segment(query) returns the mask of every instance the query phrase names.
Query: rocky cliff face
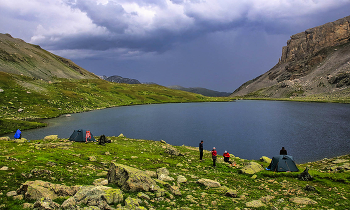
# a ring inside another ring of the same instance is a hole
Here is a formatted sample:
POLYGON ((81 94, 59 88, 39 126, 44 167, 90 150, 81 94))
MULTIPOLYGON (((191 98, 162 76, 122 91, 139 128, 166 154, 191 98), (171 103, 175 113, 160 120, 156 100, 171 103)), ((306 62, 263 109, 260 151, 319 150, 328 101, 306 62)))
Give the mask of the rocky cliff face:
POLYGON ((339 88, 346 89, 350 83, 350 15, 334 22, 328 23, 291 36, 291 39, 287 41, 287 46, 283 47, 281 59, 274 67, 264 74, 252 80, 247 82, 237 89, 231 96, 242 96, 246 95, 260 97, 281 97, 308 96, 318 94, 330 94, 341 91, 339 88))

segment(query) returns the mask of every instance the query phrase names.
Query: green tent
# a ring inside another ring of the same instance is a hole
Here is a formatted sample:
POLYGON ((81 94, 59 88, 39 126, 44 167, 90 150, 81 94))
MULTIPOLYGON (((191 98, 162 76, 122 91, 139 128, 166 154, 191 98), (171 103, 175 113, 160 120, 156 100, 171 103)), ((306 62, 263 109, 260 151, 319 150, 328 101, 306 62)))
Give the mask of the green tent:
POLYGON ((70 141, 83 142, 90 142, 90 141, 94 142, 96 141, 94 137, 90 131, 84 130, 82 129, 78 129, 80 130, 74 130, 74 131, 70 137, 69 139, 70 141))
POLYGON ((293 172, 298 172, 299 170, 296 165, 292 156, 288 155, 280 155, 272 158, 270 165, 265 169, 277 172, 288 172, 286 171, 293 172))

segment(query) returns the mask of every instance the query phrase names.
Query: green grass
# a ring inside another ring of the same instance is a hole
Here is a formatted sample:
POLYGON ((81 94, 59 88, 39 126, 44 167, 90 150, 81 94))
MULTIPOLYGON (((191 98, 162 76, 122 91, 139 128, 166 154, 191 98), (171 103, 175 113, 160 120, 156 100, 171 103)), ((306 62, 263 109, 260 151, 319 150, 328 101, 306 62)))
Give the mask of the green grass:
MULTIPOLYGON (((310 169, 309 173, 314 177, 314 181, 301 181, 296 178, 300 172, 291 172, 291 173, 264 171, 257 173, 256 179, 249 175, 239 173, 240 168, 249 160, 230 158, 238 164, 236 169, 231 167, 221 161, 213 169, 210 153, 205 150, 203 162, 198 161, 198 149, 186 146, 173 146, 185 156, 172 156, 165 152, 165 144, 158 141, 131 139, 124 137, 107 137, 113 142, 103 146, 93 143, 87 143, 71 142, 66 139, 60 139, 51 141, 37 140, 29 142, 0 141, 0 167, 7 166, 9 170, 0 171, 0 199, 1 209, 21 209, 22 204, 26 202, 32 203, 36 201, 20 200, 14 200, 6 195, 6 193, 17 189, 27 180, 42 180, 57 184, 76 185, 91 185, 95 179, 107 177, 98 175, 108 170, 111 161, 137 168, 141 170, 150 170, 155 172, 157 168, 166 167, 170 172, 170 176, 176 178, 177 175, 183 175, 188 179, 187 183, 180 183, 180 190, 183 195, 172 197, 168 191, 163 198, 171 201, 157 201, 154 193, 147 193, 151 200, 146 208, 163 209, 168 208, 172 209, 186 206, 192 209, 245 209, 247 202, 269 195, 274 197, 266 206, 258 209, 270 209, 274 207, 281 209, 285 207, 292 209, 348 209, 350 205, 349 199, 350 185, 350 173, 346 171, 333 171, 328 169, 333 160, 329 159, 305 164, 297 165, 301 172, 307 165, 310 169), (204 178, 216 180, 223 186, 237 190, 238 198, 225 197, 223 188, 207 188, 196 183, 199 178, 204 178), (312 205, 302 205, 293 203, 288 200, 294 197, 307 197, 319 203, 312 205), (315 187, 317 191, 305 191, 306 184, 315 187), (96 161, 89 161, 91 156, 96 157, 96 161), (183 166, 178 166, 179 162, 183 166)), ((136 193, 124 191, 124 199, 128 197, 136 197, 136 193)), ((337 158, 350 161, 350 155, 337 158)), ((267 168, 268 163, 258 162, 267 168)), ((55 202, 62 203, 65 199, 59 199, 55 202)), ((171 185, 177 185, 176 181, 170 181, 171 185)), ((114 188, 119 188, 113 185, 108 185, 114 188)))
POLYGON ((134 84, 121 84, 108 82, 100 79, 84 79, 80 80, 64 79, 57 79, 53 82, 48 82, 28 77, 0 72, 0 89, 4 90, 0 94, 0 135, 16 131, 18 128, 22 130, 44 126, 46 125, 39 121, 43 119, 57 117, 63 114, 82 112, 92 110, 118 106, 124 106, 144 104, 167 103, 201 102, 216 101, 230 101, 234 99, 230 98, 207 97, 197 94, 171 89, 158 85, 134 84))

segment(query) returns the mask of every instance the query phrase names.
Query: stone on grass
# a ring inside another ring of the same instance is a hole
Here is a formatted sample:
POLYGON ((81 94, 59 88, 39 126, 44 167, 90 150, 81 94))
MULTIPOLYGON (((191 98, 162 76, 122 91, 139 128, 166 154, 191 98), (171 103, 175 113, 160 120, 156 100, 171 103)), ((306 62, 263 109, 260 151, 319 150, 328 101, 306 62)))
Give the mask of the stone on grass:
POLYGON ((121 164, 118 164, 114 162, 112 162, 107 175, 108 183, 111 184, 115 184, 121 187, 121 189, 128 191, 157 191, 159 188, 154 180, 146 173, 145 172, 138 169, 121 164))
POLYGON ((261 200, 252 200, 254 201, 247 202, 246 205, 248 207, 257 208, 265 206, 264 202, 263 204, 261 200))
POLYGON ((157 171, 157 176, 159 180, 164 181, 172 181, 175 179, 169 176, 167 175, 169 175, 169 171, 164 167, 162 168, 158 168, 157 171))
POLYGON ((50 136, 45 136, 44 139, 46 141, 50 141, 57 140, 58 139, 58 135, 48 135, 50 136))
POLYGON ((10 137, 6 136, 4 137, 0 137, 0 142, 1 140, 6 141, 10 141, 11 140, 10 137))
POLYGON ((52 183, 39 180, 34 180, 36 181, 28 181, 21 185, 19 189, 17 189, 17 195, 23 195, 25 199, 31 199, 38 200, 42 198, 47 198, 53 200, 60 197, 73 196, 80 188, 80 186, 69 186, 57 184, 52 184, 52 183))
POLYGON ((198 183, 206 186, 207 187, 213 188, 218 187, 220 187, 221 186, 219 182, 213 180, 207 179, 202 179, 204 178, 200 179, 196 182, 198 183))
POLYGON ((229 189, 225 194, 226 196, 236 198, 238 195, 237 191, 232 189, 229 189))
POLYGON ((265 169, 258 163, 254 162, 250 162, 240 170, 241 173, 248 174, 254 174, 263 170, 265 169))
POLYGON ((313 205, 311 204, 317 204, 317 202, 309 198, 299 197, 295 197, 288 199, 292 202, 299 204, 307 205, 309 204, 313 205))
POLYGON ((108 180, 104 178, 101 178, 94 180, 93 185, 97 186, 98 185, 108 185, 108 180))
POLYGON ((262 156, 260 159, 261 162, 270 163, 271 163, 272 159, 269 158, 265 156, 262 156))
POLYGON ((60 207, 61 206, 57 203, 52 201, 53 200, 48 198, 44 198, 39 200, 34 203, 34 209, 59 209, 60 207))
POLYGON ((177 179, 177 183, 183 183, 187 182, 187 181, 186 177, 182 175, 178 175, 177 179))

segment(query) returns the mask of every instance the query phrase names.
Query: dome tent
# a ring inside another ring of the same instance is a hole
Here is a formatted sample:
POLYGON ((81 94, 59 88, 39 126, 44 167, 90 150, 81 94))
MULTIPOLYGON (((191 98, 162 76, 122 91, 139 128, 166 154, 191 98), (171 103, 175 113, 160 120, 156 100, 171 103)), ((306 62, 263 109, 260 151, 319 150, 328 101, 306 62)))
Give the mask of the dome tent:
POLYGON ((71 135, 69 139, 70 141, 83 142, 88 142, 93 141, 91 142, 96 142, 95 138, 94 137, 91 132, 86 130, 80 129, 78 130, 74 130, 74 131, 71 135))
POLYGON ((270 165, 265 169, 277 172, 288 172, 286 171, 293 172, 298 172, 299 170, 296 165, 292 156, 288 155, 280 155, 272 158, 270 165))

